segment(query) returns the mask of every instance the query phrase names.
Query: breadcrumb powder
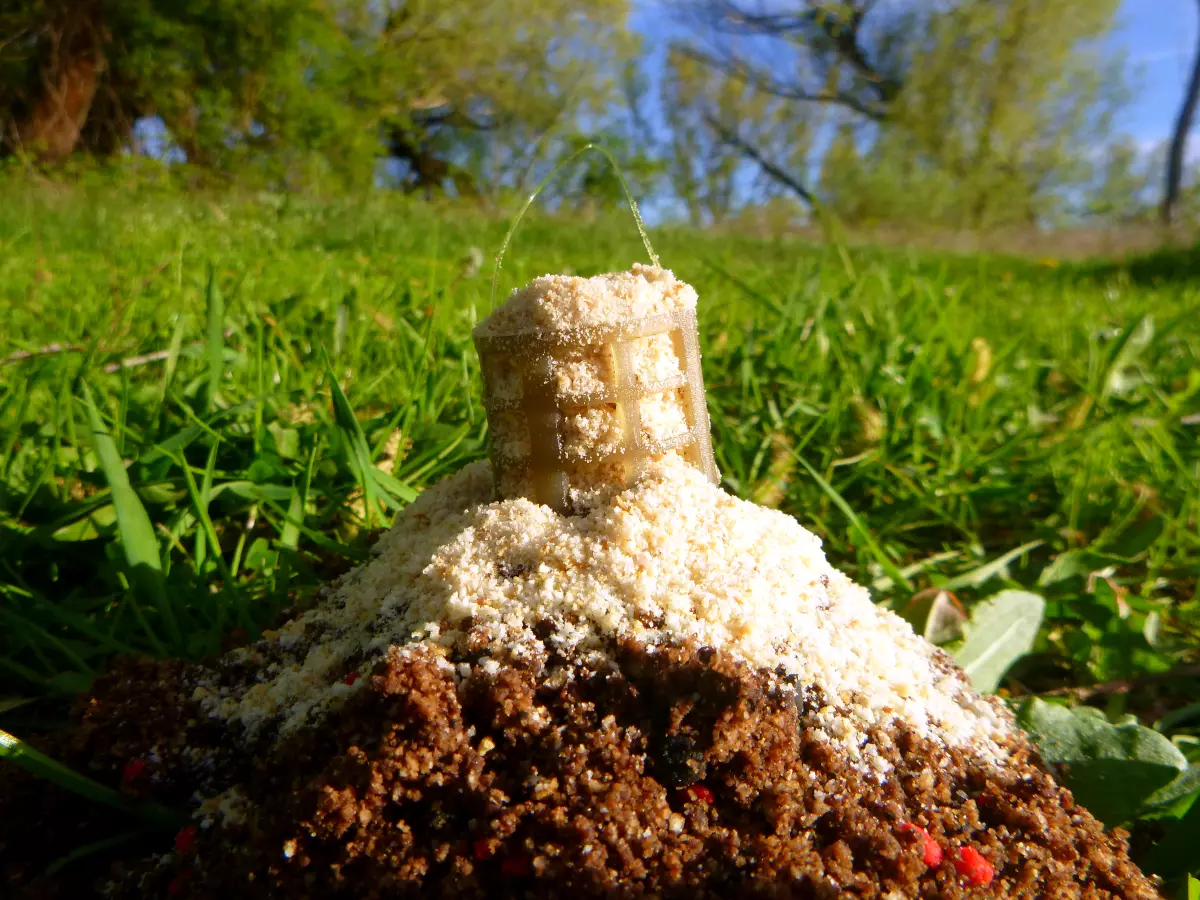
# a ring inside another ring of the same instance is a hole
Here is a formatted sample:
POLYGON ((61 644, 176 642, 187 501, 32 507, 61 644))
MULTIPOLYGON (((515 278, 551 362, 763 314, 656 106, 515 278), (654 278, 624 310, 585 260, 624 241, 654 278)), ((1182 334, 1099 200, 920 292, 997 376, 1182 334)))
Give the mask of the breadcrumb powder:
POLYGON ((609 273, 588 278, 563 275, 545 275, 516 291, 480 325, 480 333, 488 335, 526 334, 535 331, 560 331, 613 325, 631 318, 638 318, 697 307, 697 295, 693 287, 676 279, 672 272, 657 267, 634 263, 628 272, 609 273))
MULTIPOLYGON (((237 653, 280 660, 258 669, 258 681, 244 690, 226 687, 208 691, 204 701, 212 715, 241 723, 252 736, 270 722, 282 737, 312 721, 365 684, 343 682, 349 659, 363 672, 393 648, 423 643, 462 654, 471 635, 487 634, 489 645, 478 665, 498 667, 495 658, 534 656, 553 650, 591 666, 602 665, 616 637, 628 637, 648 645, 691 639, 773 672, 795 687, 817 686, 832 703, 817 716, 825 737, 858 767, 884 778, 888 766, 866 737, 869 729, 900 719, 927 737, 1000 761, 1010 725, 1002 709, 975 694, 900 617, 873 605, 867 592, 827 563, 818 538, 783 513, 742 501, 722 491, 680 458, 670 455, 648 467, 634 486, 611 496, 585 516, 565 516, 523 499, 492 502, 492 473, 487 463, 474 464, 430 489, 403 511, 377 546, 377 557, 350 574, 330 600, 280 629, 271 653, 262 653, 269 640, 237 653)), ((461 676, 461 665, 446 667, 461 676)))

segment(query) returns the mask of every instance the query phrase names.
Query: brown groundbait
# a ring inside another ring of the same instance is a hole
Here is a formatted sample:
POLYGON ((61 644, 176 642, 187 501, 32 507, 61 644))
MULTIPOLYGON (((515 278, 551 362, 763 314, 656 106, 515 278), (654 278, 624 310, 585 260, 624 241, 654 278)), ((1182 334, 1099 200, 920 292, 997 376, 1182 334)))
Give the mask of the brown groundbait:
MULTIPOLYGON (((535 623, 545 649, 519 655, 467 620, 465 643, 394 648, 370 668, 364 656, 346 658, 328 676, 359 689, 320 719, 277 740, 279 718, 253 734, 211 715, 200 699, 216 690, 242 696, 283 653, 279 640, 264 640, 208 669, 171 662, 120 660, 84 699, 71 732, 43 742, 45 750, 127 794, 185 808, 204 800, 196 823, 178 834, 147 834, 86 857, 49 879, 40 876, 53 861, 82 845, 107 839, 126 824, 10 767, 0 767, 0 896, 41 898, 356 898, 863 898, 867 900, 986 897, 1153 898, 1159 893, 1129 860, 1125 833, 1105 829, 1054 780, 1018 731, 1003 739, 1004 763, 927 738, 896 717, 866 732, 885 768, 867 771, 839 754, 822 730, 843 711, 815 686, 687 639, 654 645, 609 636, 604 654, 568 658, 552 648, 553 621, 535 623), (990 880, 974 879, 954 863, 966 854, 992 869, 990 880)), ((498 491, 572 513, 588 506, 589 491, 631 483, 649 460, 677 451, 716 484, 693 308, 583 330, 494 335, 477 329, 498 491), (673 353, 657 353, 667 378, 646 375, 638 355, 660 335, 669 335, 673 353), (655 396, 663 400, 673 435, 646 430, 642 405, 655 396), (588 392, 563 390, 565 372, 588 371, 588 392), (571 422, 601 426, 573 434, 571 422)), ((945 654, 934 652, 933 669, 952 681, 964 677, 945 654)), ((497 564, 510 589, 530 568, 497 564)))
POLYGON ((41 891, 30 882, 57 853, 113 833, 103 812, 81 820, 79 800, 0 769, 0 795, 9 814, 0 818, 0 880, 5 896, 83 897, 97 884, 112 898, 433 898, 640 897, 965 898, 969 897, 1150 898, 1159 895, 1128 859, 1123 833, 1109 833, 1052 780, 1023 740, 1014 741, 1010 763, 998 769, 894 726, 872 735, 895 770, 883 784, 860 773, 814 736, 819 692, 782 693, 773 679, 708 648, 667 647, 652 654, 632 641, 617 648, 612 669, 565 681, 562 659, 507 666, 493 676, 477 674, 458 687, 430 654, 395 655, 370 677, 371 686, 325 724, 280 744, 241 748, 203 718, 190 698, 190 670, 175 663, 125 662, 99 681, 70 745, 58 751, 111 783, 119 783, 130 759, 151 759, 125 790, 182 804, 198 788, 208 794, 237 783, 243 787, 246 820, 199 831, 192 846, 164 834, 134 846, 123 863, 101 872, 83 865, 41 891), (975 847, 996 866, 989 888, 970 888, 949 860, 962 847, 975 847), (947 862, 935 869, 924 865, 920 836, 906 825, 921 825, 944 848, 947 862))

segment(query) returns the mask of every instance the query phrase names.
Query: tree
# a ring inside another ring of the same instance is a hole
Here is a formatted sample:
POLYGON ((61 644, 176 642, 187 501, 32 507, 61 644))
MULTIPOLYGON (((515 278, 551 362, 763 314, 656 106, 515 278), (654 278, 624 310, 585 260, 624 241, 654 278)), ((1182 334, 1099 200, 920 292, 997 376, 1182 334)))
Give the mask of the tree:
POLYGON ((79 141, 89 115, 100 77, 106 68, 105 46, 109 41, 98 0, 48 0, 44 3, 29 1, 15 3, 0 13, 0 122, 0 147, 29 148, 44 158, 57 162, 71 153, 79 141))
POLYGON ((417 3, 389 0, 372 4, 381 14, 376 81, 380 86, 386 144, 390 154, 407 162, 412 186, 423 188, 456 174, 460 187, 469 176, 501 184, 529 166, 538 152, 568 147, 554 138, 576 130, 581 117, 598 118, 615 99, 623 65, 637 48, 625 27, 627 0, 514 0, 501 4, 486 0, 417 3))
POLYGON ((1148 167, 1143 164, 1142 155, 1136 143, 1129 139, 1122 139, 1114 142, 1108 149, 1099 182, 1087 201, 1087 214, 1117 223, 1132 222, 1142 217, 1146 211, 1145 197, 1148 185, 1148 167))
POLYGON ((845 120, 838 125, 834 136, 822 157, 819 178, 819 192, 824 203, 842 219, 850 223, 860 223, 866 216, 868 200, 865 189, 867 176, 859 150, 855 123, 845 120))
POLYGON ((1200 95, 1200 37, 1198 37, 1198 45, 1193 61, 1192 72, 1176 122, 1169 149, 1165 190, 1160 210, 1160 216, 1164 224, 1170 225, 1174 221, 1178 205, 1183 174, 1183 166, 1187 140, 1192 128, 1200 95))
POLYGON ((157 116, 174 146, 193 164, 228 173, 251 174, 285 186, 317 182, 372 184, 379 156, 395 160, 404 185, 427 192, 451 187, 468 194, 481 176, 499 182, 528 163, 531 150, 554 148, 553 134, 573 129, 582 116, 602 114, 613 98, 617 72, 635 48, 624 26, 628 0, 515 0, 502 4, 481 0, 8 0, 0 19, 0 34, 14 36, 0 45, 0 153, 25 153, 52 164, 77 151, 107 156, 130 147, 135 122, 157 116))
MULTIPOLYGON (((775 165, 765 158, 747 172, 744 162, 747 154, 762 151, 791 169, 805 166, 811 147, 811 130, 807 111, 760 89, 738 75, 717 72, 681 48, 671 48, 662 85, 662 104, 670 131, 665 153, 667 169, 676 195, 682 201, 693 224, 711 224, 723 221, 735 207, 740 194, 764 201, 778 192, 788 176, 782 169, 764 178, 762 165, 775 165)), ((807 194, 807 189, 798 183, 789 188, 807 194)))
MULTIPOLYGON (((766 7, 743 0, 709 0, 687 53, 714 71, 743 81, 789 104, 834 107, 877 130, 877 143, 886 148, 897 173, 938 188, 940 224, 981 228, 1016 222, 1036 224, 1056 214, 1069 194, 1092 178, 1087 151, 1106 136, 1114 109, 1124 100, 1119 60, 1104 53, 1098 41, 1111 27, 1119 0, 948 0, 935 4, 918 2, 878 3, 873 0, 795 0, 766 7)), ((762 149, 745 141, 744 155, 761 163, 764 171, 789 174, 781 183, 798 183, 798 176, 772 161, 762 149)), ((925 208, 925 196, 913 194, 910 213, 925 208)))

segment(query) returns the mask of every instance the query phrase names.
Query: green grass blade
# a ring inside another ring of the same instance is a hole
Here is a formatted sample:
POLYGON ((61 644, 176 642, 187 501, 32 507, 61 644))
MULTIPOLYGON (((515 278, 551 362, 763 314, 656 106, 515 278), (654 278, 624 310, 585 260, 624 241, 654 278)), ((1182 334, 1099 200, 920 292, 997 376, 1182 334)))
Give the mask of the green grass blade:
POLYGON ((804 459, 792 450, 792 455, 809 474, 822 490, 846 517, 865 544, 878 564, 892 579, 894 583, 902 585, 910 593, 913 589, 912 583, 904 573, 879 546, 861 519, 838 492, 804 459))
MULTIPOLYGON (((121 545, 134 584, 140 586, 159 609, 173 641, 182 641, 182 635, 171 604, 164 588, 159 550, 152 523, 136 492, 131 485, 123 462, 110 435, 104 426, 87 383, 80 384, 97 455, 109 486, 116 513, 121 545)), ((167 650, 139 608, 135 606, 137 616, 146 634, 158 653, 165 656, 167 650)))
MULTIPOLYGON (((322 355, 333 403, 335 422, 347 451, 348 462, 363 494, 366 524, 368 528, 372 527, 375 512, 377 487, 376 472, 371 460, 370 450, 362 429, 346 396, 337 380, 327 356, 322 355)), ((391 505, 397 502, 389 497, 391 505)))
POLYGON ((88 800, 133 814, 148 822, 169 829, 178 828, 187 821, 185 816, 160 805, 136 801, 71 769, 37 750, 10 733, 0 730, 0 758, 14 763, 32 774, 88 800))
POLYGON ((212 550, 213 559, 224 581, 224 590, 233 601, 237 618, 243 627, 251 627, 247 617, 247 613, 236 586, 234 577, 220 550, 219 539, 208 509, 208 503, 204 493, 197 484, 190 466, 182 453, 176 453, 173 458, 183 472, 187 491, 193 507, 193 511, 202 527, 202 532, 212 550))
POLYGON ((49 878, 76 862, 89 856, 121 846, 136 839, 150 836, 158 829, 135 828, 114 836, 95 841, 79 847, 56 860, 44 870, 43 877, 49 878))
POLYGON ((212 411, 216 396, 220 388, 224 372, 224 343, 223 326, 225 307, 223 298, 216 281, 215 270, 210 267, 206 296, 207 304, 207 351, 209 371, 206 398, 206 408, 212 411))
POLYGON ((967 587, 978 588, 1004 570, 1010 563, 1043 544, 1042 540, 1035 540, 1026 543, 985 564, 952 577, 938 587, 944 590, 955 590, 967 587))

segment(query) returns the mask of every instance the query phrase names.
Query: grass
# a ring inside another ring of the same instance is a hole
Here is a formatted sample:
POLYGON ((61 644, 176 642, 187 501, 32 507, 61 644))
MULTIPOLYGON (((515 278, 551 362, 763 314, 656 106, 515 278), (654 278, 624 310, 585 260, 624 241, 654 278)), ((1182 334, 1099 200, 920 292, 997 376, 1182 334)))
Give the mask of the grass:
MULTIPOLYGON (((487 451, 470 328, 488 308, 491 258, 506 224, 458 210, 377 197, 321 203, 274 196, 205 199, 82 188, 60 193, 20 184, 5 186, 0 228, 0 729, 21 733, 51 726, 116 652, 204 659, 312 601, 318 586, 366 555, 371 535, 417 492, 487 451)), ((830 559, 873 588, 878 601, 915 617, 941 589, 968 611, 1003 588, 1034 590, 1046 598, 1046 617, 1031 650, 1009 671, 1001 693, 1097 706, 1110 725, 1136 720, 1170 738, 1200 791, 1200 593, 1200 294, 1187 266, 1052 266, 984 256, 941 257, 665 230, 652 235, 664 263, 697 287, 715 450, 728 490, 786 510, 823 537, 830 559)), ((631 221, 617 217, 584 223, 527 218, 506 258, 501 291, 548 271, 587 274, 624 267, 644 254, 631 221)), ((1195 861, 1161 849, 1199 826, 1194 790, 1147 803, 1131 818, 1137 851, 1168 876, 1181 876, 1195 861)))

